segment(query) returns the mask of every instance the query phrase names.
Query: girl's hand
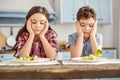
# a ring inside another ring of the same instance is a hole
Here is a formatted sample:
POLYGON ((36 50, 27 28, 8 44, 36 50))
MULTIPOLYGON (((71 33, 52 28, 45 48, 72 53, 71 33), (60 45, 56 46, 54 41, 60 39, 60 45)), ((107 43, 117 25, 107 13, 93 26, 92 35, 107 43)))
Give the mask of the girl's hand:
POLYGON ((42 36, 46 35, 45 34, 48 30, 49 25, 48 21, 46 21, 43 29, 40 33, 39 35, 42 36))
POLYGON ((78 36, 83 36, 83 34, 79 21, 76 21, 76 30, 78 34, 78 36))
POLYGON ((30 19, 28 19, 27 24, 27 29, 30 35, 35 35, 35 34, 32 29, 32 24, 30 19))
POLYGON ((95 37, 97 30, 97 22, 96 20, 93 26, 93 29, 91 30, 90 37, 95 37))

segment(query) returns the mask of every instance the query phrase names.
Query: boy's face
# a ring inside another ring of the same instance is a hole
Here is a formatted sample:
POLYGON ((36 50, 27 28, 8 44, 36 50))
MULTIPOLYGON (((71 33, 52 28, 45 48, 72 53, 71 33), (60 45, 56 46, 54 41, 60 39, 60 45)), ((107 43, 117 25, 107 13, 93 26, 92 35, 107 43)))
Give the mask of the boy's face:
POLYGON ((90 34, 93 28, 95 20, 93 18, 85 19, 83 18, 79 20, 82 32, 83 32, 84 36, 84 38, 89 38, 90 36, 90 34))

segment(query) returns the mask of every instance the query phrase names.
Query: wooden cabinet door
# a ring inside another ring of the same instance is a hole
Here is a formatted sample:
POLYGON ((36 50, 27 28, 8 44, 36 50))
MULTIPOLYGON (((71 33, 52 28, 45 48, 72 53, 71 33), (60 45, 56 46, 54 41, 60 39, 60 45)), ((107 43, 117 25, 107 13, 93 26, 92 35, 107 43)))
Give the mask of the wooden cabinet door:
POLYGON ((62 5, 61 3, 62 7, 61 12, 61 16, 62 20, 61 18, 62 21, 60 22, 65 23, 72 23, 76 20, 75 19, 74 15, 75 17, 74 12, 74 8, 75 6, 74 5, 75 1, 73 0, 62 0, 62 5))
POLYGON ((86 0, 62 0, 61 3, 62 6, 61 9, 62 7, 61 12, 61 16, 62 20, 61 18, 62 21, 60 22, 65 23, 74 23, 76 20, 76 16, 79 9, 80 8, 84 5, 86 4, 86 0))
POLYGON ((87 0, 74 0, 75 4, 74 3, 75 9, 74 11, 76 12, 74 12, 75 16, 75 20, 77 20, 76 17, 77 17, 77 13, 81 7, 87 5, 87 0))
POLYGON ((14 58, 13 55, 14 54, 0 54, 0 60, 12 60, 14 58))
MULTIPOLYGON (((111 19, 111 0, 59 0, 60 4, 61 5, 57 5, 55 6, 60 6, 60 13, 59 11, 60 18, 60 22, 63 23, 75 23, 76 19, 76 16, 79 9, 83 6, 88 5, 95 9, 96 13, 97 13, 97 17, 98 23, 103 24, 110 24, 112 20, 111 19)), ((57 3, 59 2, 56 0, 56 4, 57 3)))
POLYGON ((113 49, 105 49, 107 50, 103 50, 102 58, 103 57, 110 59, 116 59, 116 49, 111 50, 113 49))
POLYGON ((95 9, 96 13, 97 13, 97 17, 98 23, 103 24, 107 24, 111 23, 111 1, 109 0, 89 0, 89 6, 90 6, 95 9))

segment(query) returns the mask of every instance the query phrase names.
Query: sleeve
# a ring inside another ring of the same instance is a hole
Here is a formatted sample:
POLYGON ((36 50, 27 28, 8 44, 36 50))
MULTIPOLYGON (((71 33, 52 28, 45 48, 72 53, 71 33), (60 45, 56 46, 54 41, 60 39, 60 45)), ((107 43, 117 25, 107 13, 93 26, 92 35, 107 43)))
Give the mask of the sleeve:
POLYGON ((102 36, 103 35, 99 33, 98 35, 97 33, 96 39, 99 46, 103 47, 102 36))
POLYGON ((17 49, 17 53, 19 53, 20 49, 24 46, 27 40, 27 37, 23 35, 21 36, 19 36, 17 43, 18 48, 17 49))
POLYGON ((57 39, 57 35, 53 30, 50 34, 50 37, 48 41, 53 48, 55 48, 56 52, 58 52, 57 39))
POLYGON ((70 45, 75 45, 76 44, 77 36, 78 35, 72 35, 74 34, 68 36, 68 47, 72 46, 70 45))

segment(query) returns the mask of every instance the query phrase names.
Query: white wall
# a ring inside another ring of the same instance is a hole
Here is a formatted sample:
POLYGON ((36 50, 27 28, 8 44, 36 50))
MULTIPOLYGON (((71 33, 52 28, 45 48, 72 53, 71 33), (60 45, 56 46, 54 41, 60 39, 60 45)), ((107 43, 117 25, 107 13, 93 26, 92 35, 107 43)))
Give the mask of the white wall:
POLYGON ((8 10, 12 11, 10 10, 15 11, 16 9, 16 11, 20 10, 18 11, 28 11, 31 7, 36 6, 40 6, 38 5, 46 7, 49 12, 53 12, 53 10, 50 6, 48 1, 50 0, 11 0, 13 1, 9 0, 0 0, 0 10, 4 11, 5 9, 5 11, 8 10))
POLYGON ((120 47, 119 43, 120 45, 120 32, 119 34, 120 28, 120 4, 119 6, 120 0, 114 0, 112 1, 113 3, 113 28, 114 26, 113 31, 113 36, 114 34, 113 39, 113 44, 116 48, 117 46, 117 53, 118 53, 119 53, 119 54, 117 54, 118 55, 116 56, 120 58, 120 47))

